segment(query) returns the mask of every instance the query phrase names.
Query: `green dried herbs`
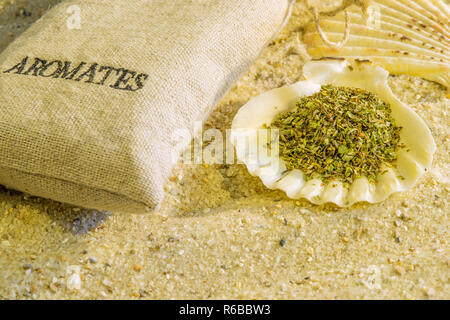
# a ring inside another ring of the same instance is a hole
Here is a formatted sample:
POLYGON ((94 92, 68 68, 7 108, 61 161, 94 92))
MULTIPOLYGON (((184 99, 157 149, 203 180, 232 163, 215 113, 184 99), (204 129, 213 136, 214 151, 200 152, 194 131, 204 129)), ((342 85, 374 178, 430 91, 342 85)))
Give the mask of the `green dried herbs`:
POLYGON ((347 183, 352 183, 358 177, 365 176, 370 182, 374 182, 382 169, 382 164, 391 165, 397 158, 396 150, 403 145, 399 144, 401 127, 397 126, 391 116, 390 106, 382 101, 375 95, 367 91, 357 88, 337 87, 329 85, 322 87, 319 93, 301 99, 297 102, 295 111, 282 114, 271 124, 271 128, 279 129, 280 155, 288 169, 300 169, 304 174, 306 179, 321 178, 325 183, 332 180, 337 180, 347 183))

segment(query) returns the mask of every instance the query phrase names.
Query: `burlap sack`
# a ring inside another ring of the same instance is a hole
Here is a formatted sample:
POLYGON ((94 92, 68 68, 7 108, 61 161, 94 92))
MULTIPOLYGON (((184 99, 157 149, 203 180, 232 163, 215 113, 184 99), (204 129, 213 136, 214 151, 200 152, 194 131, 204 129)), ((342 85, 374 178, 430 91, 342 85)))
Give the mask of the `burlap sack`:
POLYGON ((258 55, 287 19, 291 0, 79 0, 64 2, 52 9, 6 49, 0 56, 0 184, 35 195, 89 208, 122 212, 143 212, 154 209, 161 201, 164 194, 163 187, 172 169, 171 152, 175 144, 170 134, 177 128, 192 128, 194 121, 204 119, 230 86, 258 55))

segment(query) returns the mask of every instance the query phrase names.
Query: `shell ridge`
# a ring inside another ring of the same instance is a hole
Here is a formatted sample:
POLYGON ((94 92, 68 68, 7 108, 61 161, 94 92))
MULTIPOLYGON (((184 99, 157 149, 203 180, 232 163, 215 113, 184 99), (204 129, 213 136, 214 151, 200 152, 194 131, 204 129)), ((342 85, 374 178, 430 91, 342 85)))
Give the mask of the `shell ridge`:
MULTIPOLYGON (((432 50, 395 40, 387 39, 374 39, 364 35, 352 35, 349 39, 346 46, 356 48, 362 48, 367 47, 363 41, 370 41, 374 44, 386 45, 389 44, 396 45, 388 49, 378 46, 375 48, 382 49, 391 50, 396 53, 400 53, 399 50, 410 53, 422 54, 426 53, 430 55, 424 57, 428 58, 432 57, 444 59, 448 62, 450 61, 448 55, 440 53, 433 52, 432 50), (423 49, 424 53, 419 52, 423 49)), ((308 43, 318 45, 319 41, 321 41, 320 36, 316 34, 307 34, 306 37, 311 40, 312 36, 313 37, 312 41, 308 41, 308 43)), ((330 40, 337 39, 341 34, 334 32, 328 32, 330 40)))
MULTIPOLYGON (((390 4, 386 4, 386 0, 377 0, 377 3, 382 3, 385 7, 391 10, 396 11, 399 16, 405 17, 405 20, 408 21, 408 15, 413 18, 417 19, 420 24, 428 23, 435 28, 435 30, 439 32, 444 32, 448 38, 450 34, 447 27, 443 27, 433 20, 423 14, 413 10, 408 6, 406 6, 396 1, 389 0, 388 3, 390 4)), ((411 19, 410 22, 414 23, 413 19, 411 19)))
MULTIPOLYGON (((416 57, 393 57, 388 55, 384 55, 380 54, 381 55, 373 56, 373 58, 385 58, 396 59, 397 61, 414 62, 418 64, 423 64, 423 60, 416 57)), ((444 63, 436 61, 426 61, 435 68, 429 68, 430 72, 447 71, 450 66, 444 63)), ((349 49, 342 48, 338 53, 340 52, 339 57, 348 58, 356 58, 361 55, 355 50, 351 50, 352 48, 347 48, 349 49)), ((327 53, 327 47, 323 46, 312 49, 311 48, 311 52, 317 52, 321 53, 323 52, 327 53)), ((358 49, 365 48, 366 47, 359 47, 358 49)), ((352 47, 354 49, 358 48, 358 47, 352 47)))
MULTIPOLYGON (((381 24, 380 27, 384 26, 395 26, 395 23, 401 24, 400 25, 402 33, 409 33, 409 35, 418 36, 422 37, 424 40, 428 40, 428 38, 431 38, 439 43, 443 41, 449 44, 450 40, 448 36, 440 35, 434 32, 431 32, 425 29, 414 28, 409 21, 405 21, 401 20, 394 16, 391 16, 386 14, 382 14, 381 24)), ((351 27, 353 32, 357 32, 361 30, 376 30, 378 29, 366 27, 368 26, 364 21, 360 14, 354 13, 356 14, 351 15, 352 20, 351 27)), ((339 28, 343 26, 343 22, 339 15, 332 17, 328 17, 320 20, 320 24, 322 29, 325 31, 335 30, 329 27, 330 22, 334 22, 339 24, 339 28)), ((315 27, 310 24, 306 31, 314 32, 315 27)), ((380 28, 379 31, 383 31, 380 28)))
POLYGON ((403 4, 409 6, 413 6, 418 10, 422 10, 430 14, 432 16, 427 16, 428 19, 432 20, 436 17, 439 19, 445 20, 444 22, 440 21, 435 22, 439 25, 443 26, 449 30, 448 25, 447 27, 448 21, 448 17, 445 17, 442 12, 437 9, 430 1, 426 2, 420 0, 416 0, 416 2, 407 1, 403 0, 400 0, 403 4))

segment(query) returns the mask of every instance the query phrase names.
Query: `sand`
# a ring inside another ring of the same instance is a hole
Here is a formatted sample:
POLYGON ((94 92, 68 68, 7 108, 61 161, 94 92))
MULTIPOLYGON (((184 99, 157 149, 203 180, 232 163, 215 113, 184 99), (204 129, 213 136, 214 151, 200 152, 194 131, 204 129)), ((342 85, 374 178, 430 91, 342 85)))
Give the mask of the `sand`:
MULTIPOLYGON (((449 197, 450 137, 448 110, 449 102, 442 86, 419 78, 400 76, 390 78, 390 84, 395 94, 414 109, 428 123, 438 147, 432 169, 408 192, 397 194, 377 205, 361 204, 344 209, 330 205, 315 206, 303 200, 290 200, 282 192, 267 190, 257 178, 250 176, 243 165, 178 165, 166 187, 167 195, 160 211, 146 215, 126 215, 88 210, 0 188, 0 299, 327 299, 450 299, 449 197)), ((267 90, 298 81, 307 56, 300 40, 303 27, 310 17, 299 0, 287 26, 219 104, 206 123, 205 128, 228 129, 238 109, 251 98, 267 90)), ((0 51, 56 0, 0 1, 0 51), (23 9, 32 14, 23 16, 23 9)))

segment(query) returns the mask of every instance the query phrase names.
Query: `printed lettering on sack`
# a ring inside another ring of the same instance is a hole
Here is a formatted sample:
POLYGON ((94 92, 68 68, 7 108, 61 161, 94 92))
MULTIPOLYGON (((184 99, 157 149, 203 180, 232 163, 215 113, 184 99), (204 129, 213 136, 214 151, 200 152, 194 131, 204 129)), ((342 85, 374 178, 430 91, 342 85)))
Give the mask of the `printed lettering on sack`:
POLYGON ((69 80, 104 86, 107 86, 113 89, 131 91, 137 91, 143 88, 148 77, 148 74, 138 72, 127 69, 101 65, 97 63, 90 63, 84 62, 74 63, 70 61, 52 60, 48 60, 37 58, 32 59, 28 57, 24 57, 21 62, 8 69, 3 71, 4 74, 14 74, 39 77, 69 80))

